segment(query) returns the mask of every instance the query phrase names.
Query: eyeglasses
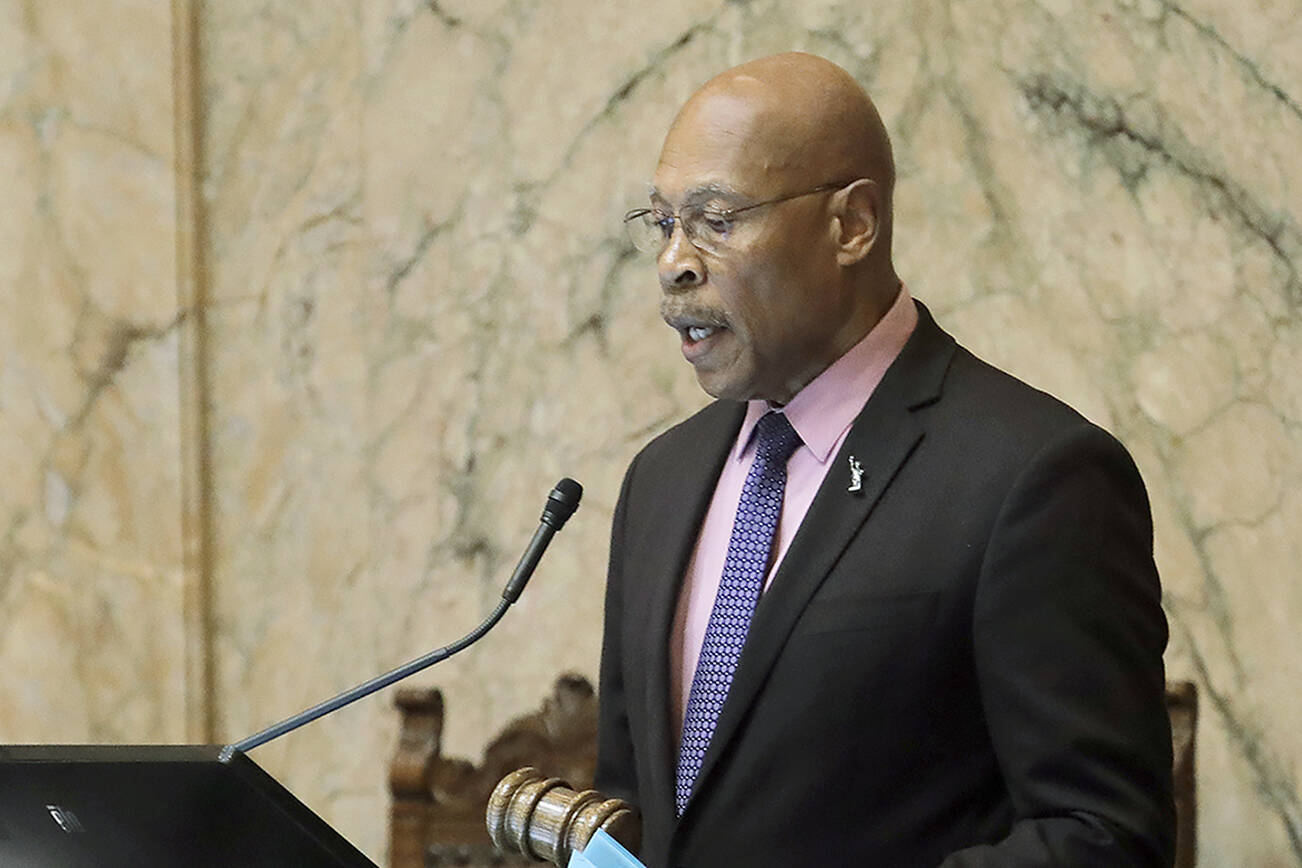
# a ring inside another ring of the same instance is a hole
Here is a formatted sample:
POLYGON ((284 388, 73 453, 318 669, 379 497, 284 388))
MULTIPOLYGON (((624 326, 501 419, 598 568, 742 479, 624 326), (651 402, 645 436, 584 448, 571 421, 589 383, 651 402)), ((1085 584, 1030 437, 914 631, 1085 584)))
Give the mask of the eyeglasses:
POLYGON ((674 233, 677 223, 681 225, 688 240, 701 251, 716 254, 728 249, 739 215, 763 207, 811 195, 840 189, 852 182, 824 183, 811 189, 735 208, 719 209, 697 204, 685 205, 676 212, 669 212, 656 208, 641 208, 630 211, 623 218, 627 233, 634 246, 641 251, 658 254, 667 246, 674 233))

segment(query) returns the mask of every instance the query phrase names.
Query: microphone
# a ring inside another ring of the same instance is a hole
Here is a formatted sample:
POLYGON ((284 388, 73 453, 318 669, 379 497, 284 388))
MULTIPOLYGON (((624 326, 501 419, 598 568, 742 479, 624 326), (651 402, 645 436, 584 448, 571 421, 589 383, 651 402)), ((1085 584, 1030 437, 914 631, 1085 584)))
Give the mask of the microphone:
POLYGON ((554 535, 577 509, 582 495, 582 485, 568 477, 560 480, 549 494, 540 519, 540 523, 502 594, 502 600, 491 614, 476 628, 452 644, 433 651, 288 718, 238 742, 226 745, 218 755, 222 763, 229 763, 237 753, 243 753, 281 736, 458 653, 478 641, 502 618, 506 611, 519 597, 554 535))
POLYGON ((508 604, 513 604, 519 597, 555 533, 561 529, 577 508, 582 495, 582 485, 568 477, 560 480, 549 494, 540 519, 540 524, 502 594, 508 604))

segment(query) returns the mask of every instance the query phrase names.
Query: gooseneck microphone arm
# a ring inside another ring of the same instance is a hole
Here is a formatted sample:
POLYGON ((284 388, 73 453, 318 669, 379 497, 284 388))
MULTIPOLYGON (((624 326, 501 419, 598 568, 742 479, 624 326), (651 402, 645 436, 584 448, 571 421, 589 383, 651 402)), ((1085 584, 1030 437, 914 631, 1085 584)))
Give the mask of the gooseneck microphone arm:
POLYGON ((492 628, 519 597, 551 540, 577 508, 582 494, 582 486, 572 479, 564 477, 550 492, 540 520, 540 524, 502 593, 502 600, 488 617, 476 628, 454 643, 433 651, 275 724, 254 735, 224 747, 220 754, 221 762, 228 762, 238 753, 246 752, 356 701, 445 659, 474 644, 492 628))

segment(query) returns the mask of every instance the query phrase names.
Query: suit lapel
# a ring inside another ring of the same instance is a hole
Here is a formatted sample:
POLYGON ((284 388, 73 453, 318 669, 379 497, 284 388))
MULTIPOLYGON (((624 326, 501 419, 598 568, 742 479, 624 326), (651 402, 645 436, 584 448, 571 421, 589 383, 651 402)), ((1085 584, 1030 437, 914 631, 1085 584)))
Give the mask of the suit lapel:
POLYGON ((700 791, 727 744, 741 724, 803 610, 872 511, 879 499, 925 434, 925 426, 914 411, 938 399, 944 377, 956 345, 938 326, 919 302, 919 321, 913 335, 861 412, 835 458, 768 590, 758 603, 730 690, 697 778, 696 791, 700 791), (860 491, 850 493, 849 455, 857 458, 863 469, 860 491))
POLYGON ((732 447, 745 412, 745 404, 719 402, 688 423, 698 430, 684 432, 691 440, 688 448, 677 453, 673 465, 649 468, 659 475, 655 489, 665 493, 647 524, 649 539, 661 541, 641 572, 651 588, 641 658, 649 662, 645 692, 646 718, 655 778, 649 783, 657 803, 667 805, 672 817, 676 750, 669 721, 669 637, 682 581, 721 469, 732 447))

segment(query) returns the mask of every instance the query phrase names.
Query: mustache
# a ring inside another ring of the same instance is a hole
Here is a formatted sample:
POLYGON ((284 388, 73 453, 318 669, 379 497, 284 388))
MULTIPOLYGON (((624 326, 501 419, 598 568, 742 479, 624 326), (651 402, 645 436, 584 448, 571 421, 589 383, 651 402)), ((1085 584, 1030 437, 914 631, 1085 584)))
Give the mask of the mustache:
POLYGON ((661 301, 660 312, 662 319, 673 328, 680 329, 695 325, 703 326, 728 327, 729 323, 726 313, 721 309, 683 299, 668 298, 661 301))

